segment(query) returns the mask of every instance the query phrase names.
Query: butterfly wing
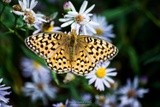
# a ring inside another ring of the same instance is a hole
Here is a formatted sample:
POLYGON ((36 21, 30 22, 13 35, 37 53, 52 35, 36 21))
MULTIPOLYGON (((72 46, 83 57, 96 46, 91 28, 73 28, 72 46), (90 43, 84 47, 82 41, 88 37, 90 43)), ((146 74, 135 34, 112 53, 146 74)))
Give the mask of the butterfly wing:
POLYGON ((77 45, 75 51, 75 55, 74 60, 71 65, 72 65, 72 72, 79 75, 84 75, 92 71, 95 67, 98 62, 103 61, 111 60, 118 52, 118 50, 114 45, 110 43, 100 39, 88 36, 83 36, 79 35, 77 41, 77 45))
POLYGON ((65 47, 65 42, 68 38, 66 34, 62 33, 40 33, 31 36, 25 39, 25 42, 29 49, 30 49, 35 53, 46 60, 47 64, 50 68, 58 73, 65 73, 70 71, 71 65, 69 61, 69 52, 65 47))

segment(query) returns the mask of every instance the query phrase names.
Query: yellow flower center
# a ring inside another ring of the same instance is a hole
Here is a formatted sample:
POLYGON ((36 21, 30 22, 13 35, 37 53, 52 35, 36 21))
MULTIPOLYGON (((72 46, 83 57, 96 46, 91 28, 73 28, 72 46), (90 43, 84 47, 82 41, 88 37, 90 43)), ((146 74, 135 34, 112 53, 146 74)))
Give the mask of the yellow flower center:
POLYGON ((103 35, 104 31, 100 28, 96 28, 95 31, 96 29, 96 34, 100 36, 103 35))
POLYGON ((82 15, 78 15, 75 17, 75 21, 78 23, 82 22, 84 18, 82 15))
POLYGON ((33 62, 33 67, 34 65, 35 69, 39 69, 41 66, 38 62, 34 61, 33 62))
POLYGON ((106 73, 106 68, 101 67, 97 69, 99 70, 96 71, 96 76, 99 78, 104 78, 105 77, 107 72, 106 73))
POLYGON ((49 23, 44 23, 42 26, 43 33, 44 32, 52 32, 54 27, 51 23, 52 22, 47 22, 49 23))

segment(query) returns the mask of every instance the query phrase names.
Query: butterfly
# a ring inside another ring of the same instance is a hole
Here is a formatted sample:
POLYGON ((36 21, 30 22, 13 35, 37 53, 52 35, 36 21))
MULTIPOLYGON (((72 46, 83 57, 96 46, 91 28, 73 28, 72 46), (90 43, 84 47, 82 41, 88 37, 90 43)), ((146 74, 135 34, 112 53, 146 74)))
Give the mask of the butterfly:
POLYGON ((26 38, 25 41, 26 46, 30 49, 36 54, 43 58, 46 62, 50 69, 55 71, 55 72, 59 74, 71 72, 78 75, 82 76, 89 73, 90 72, 95 68, 97 63, 101 61, 105 61, 110 60, 114 57, 115 57, 118 52, 118 51, 117 47, 110 43, 106 41, 92 36, 84 35, 78 35, 73 31, 69 33, 58 32, 42 33, 35 34, 26 38))

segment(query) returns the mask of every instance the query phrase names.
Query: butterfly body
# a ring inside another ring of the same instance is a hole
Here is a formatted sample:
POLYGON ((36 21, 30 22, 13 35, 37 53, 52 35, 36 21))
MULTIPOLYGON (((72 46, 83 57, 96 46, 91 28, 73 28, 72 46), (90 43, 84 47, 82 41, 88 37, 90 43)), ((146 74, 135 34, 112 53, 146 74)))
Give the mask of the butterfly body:
POLYGON ((68 39, 69 41, 69 45, 68 43, 69 48, 70 58, 70 62, 72 62, 74 58, 73 58, 75 54, 75 49, 77 46, 77 36, 73 33, 69 34, 71 35, 66 35, 70 38, 68 39))
POLYGON ((58 32, 54 33, 41 33, 33 35, 27 38, 26 38, 25 42, 29 49, 30 49, 34 52, 41 57, 45 59, 49 68, 60 74, 63 73, 72 72, 81 76, 87 74, 93 70, 98 62, 103 61, 110 60, 117 54, 118 50, 115 46, 110 43, 100 39, 93 37, 85 35, 78 35, 74 32, 67 34, 61 32, 57 33, 58 32))

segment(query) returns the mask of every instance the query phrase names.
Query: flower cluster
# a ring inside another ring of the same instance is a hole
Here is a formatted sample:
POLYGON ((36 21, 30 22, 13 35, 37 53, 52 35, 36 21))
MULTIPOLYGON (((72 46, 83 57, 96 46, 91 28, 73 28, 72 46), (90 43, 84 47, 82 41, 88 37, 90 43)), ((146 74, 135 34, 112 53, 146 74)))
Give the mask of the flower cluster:
POLYGON ((60 18, 59 21, 64 22, 61 26, 61 27, 65 27, 71 24, 71 31, 74 30, 76 30, 77 34, 87 34, 87 30, 89 30, 94 33, 96 33, 95 28, 94 30, 93 25, 98 25, 98 23, 96 23, 93 21, 91 19, 92 14, 88 12, 90 12, 95 6, 96 5, 93 5, 86 10, 87 4, 88 6, 88 1, 84 1, 81 7, 80 8, 79 12, 77 12, 75 8, 71 2, 70 1, 66 3, 70 6, 67 7, 71 9, 66 9, 69 10, 65 16, 64 14, 64 18, 60 18))
POLYGON ((17 15, 23 16, 23 20, 29 25, 35 24, 36 22, 43 21, 41 22, 46 21, 43 19, 43 15, 42 14, 38 14, 33 11, 33 9, 37 4, 38 2, 34 0, 29 1, 31 0, 22 0, 24 1, 19 0, 18 2, 20 3, 15 5, 14 4, 12 12, 17 15))
MULTIPOLYGON (((9 102, 9 98, 6 98, 6 95, 9 95, 11 93, 6 90, 10 89, 10 87, 6 87, 5 84, 3 84, 1 85, 0 86, 0 107, 13 107, 9 105, 6 104, 9 102)), ((1 78, 0 80, 0 84, 2 83, 3 79, 1 78)))
MULTIPOLYGON (((58 20, 64 23, 60 26, 63 27, 65 27, 71 25, 71 31, 76 29, 76 33, 80 35, 84 35, 82 34, 89 35, 93 36, 92 35, 105 40, 112 41, 109 39, 115 37, 115 36, 112 32, 113 25, 108 25, 105 19, 105 17, 101 16, 93 15, 91 12, 95 6, 96 5, 93 5, 87 9, 88 1, 84 1, 81 6, 79 12, 77 12, 75 8, 71 2, 69 1, 64 4, 64 9, 66 12, 67 13, 63 16, 65 17, 58 20)), ((116 70, 115 68, 107 68, 108 64, 109 66, 110 61, 105 61, 107 62, 101 62, 97 64, 94 70, 90 73, 86 75, 86 78, 89 79, 89 84, 91 84, 95 82, 95 86, 98 90, 103 91, 105 90, 105 86, 108 88, 110 88, 110 84, 114 84, 114 80, 109 77, 116 76, 117 73, 116 72, 112 72, 116 70)))
POLYGON ((130 79, 127 80, 127 84, 124 86, 120 86, 122 87, 118 88, 111 93, 106 95, 97 95, 96 98, 97 104, 102 107, 141 107, 141 105, 139 101, 138 102, 138 98, 142 98, 145 93, 148 93, 148 89, 140 88, 138 87, 139 81, 137 77, 135 77, 133 83, 131 83, 130 79))
POLYGON ((62 103, 62 102, 55 104, 53 104, 53 107, 69 106, 70 107, 85 107, 93 103, 94 102, 91 102, 94 97, 95 97, 95 103, 97 106, 104 107, 140 107, 142 106, 139 100, 138 99, 143 97, 144 94, 148 93, 148 89, 140 88, 139 89, 139 85, 138 87, 140 80, 139 82, 138 77, 134 77, 133 84, 130 79, 127 80, 127 84, 125 86, 121 86, 115 90, 105 95, 99 94, 101 95, 97 95, 92 98, 93 97, 89 94, 84 94, 81 99, 80 101, 76 100, 67 100, 65 104, 62 103))
MULTIPOLYGON (((87 10, 88 1, 84 1, 81 6, 79 12, 77 12, 73 4, 69 1, 64 4, 64 10, 66 13, 64 16, 64 18, 60 18, 59 21, 64 22, 61 26, 61 27, 65 27, 69 25, 71 25, 71 31, 76 29, 77 34, 81 35, 83 34, 92 35, 105 40, 112 41, 109 39, 115 37, 115 36, 112 32, 112 30, 113 26, 107 24, 105 17, 89 13, 94 9, 95 5, 90 6, 87 10)), ((28 1, 30 0, 22 0, 24 1, 18 0, 19 4, 18 5, 14 5, 13 8, 12 12, 17 15, 23 16, 24 21, 28 24, 34 26, 36 30, 32 33, 35 34, 41 32, 55 32, 60 30, 61 28, 57 26, 54 26, 54 21, 52 21, 56 18, 57 14, 58 13, 54 13, 52 16, 48 17, 44 15, 39 13, 37 15, 33 10, 33 9, 37 4, 38 2, 34 0, 28 1)), ((98 90, 103 91, 105 90, 105 86, 110 89, 110 84, 114 84, 114 80, 109 77, 116 76, 115 68, 107 68, 108 64, 109 65, 110 61, 105 61, 107 62, 101 62, 97 65, 93 71, 85 76, 89 80, 89 84, 91 84, 95 82, 95 86, 98 90)), ((25 77, 31 76, 34 81, 46 81, 48 82, 50 80, 44 80, 49 78, 48 74, 49 70, 41 66, 35 61, 31 61, 30 59, 24 58, 23 57, 22 66, 24 70, 24 72, 23 73, 25 77), (41 80, 37 80, 41 77, 45 77, 46 78, 41 78, 41 80)), ((75 78, 73 74, 69 73, 68 73, 64 79, 64 83, 68 83, 67 82, 72 80, 75 78)))
POLYGON ((18 0, 19 4, 13 5, 12 10, 13 13, 19 16, 23 16, 23 19, 28 26, 34 26, 36 30, 32 33, 35 34, 41 32, 52 32, 59 31, 61 28, 57 26, 54 26, 55 23, 54 20, 57 14, 56 12, 53 16, 50 16, 50 17, 43 15, 45 14, 39 13, 35 13, 35 11, 33 11, 33 7, 34 9, 36 5, 37 5, 38 1, 32 0, 22 0, 24 1, 19 0, 19 2, 18 0))
POLYGON ((33 81, 34 82, 26 82, 25 85, 22 90, 23 90, 23 91, 26 96, 30 96, 32 101, 34 102, 38 100, 39 99, 41 99, 42 100, 44 105, 47 105, 47 98, 53 99, 53 97, 54 99, 57 91, 57 89, 50 84, 51 80, 51 75, 49 70, 36 61, 26 58, 22 58, 22 62, 23 72, 24 77, 31 77, 33 81))
POLYGON ((127 80, 127 84, 119 89, 117 92, 117 95, 118 93, 121 97, 120 98, 121 102, 120 107, 124 107, 124 105, 126 106, 137 107, 141 107, 141 105, 138 100, 137 98, 142 98, 145 93, 148 93, 149 90, 148 89, 138 88, 138 84, 139 82, 138 77, 135 77, 133 82, 132 84, 130 79, 127 80))

